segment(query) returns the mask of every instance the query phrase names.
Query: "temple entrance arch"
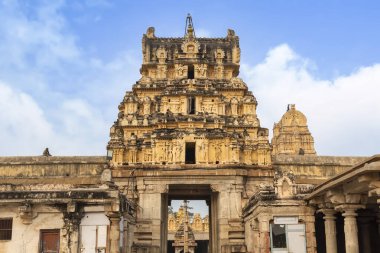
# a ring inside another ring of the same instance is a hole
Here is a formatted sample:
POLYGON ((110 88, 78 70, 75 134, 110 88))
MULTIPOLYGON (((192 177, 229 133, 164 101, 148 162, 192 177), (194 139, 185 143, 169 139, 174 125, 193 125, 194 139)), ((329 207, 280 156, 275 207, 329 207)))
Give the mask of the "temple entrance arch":
POLYGON ((161 166, 153 170, 147 169, 141 170, 136 172, 136 188, 138 197, 136 198, 137 212, 135 221, 133 225, 132 253, 142 253, 146 252, 157 253, 170 253, 168 250, 168 208, 170 201, 177 200, 203 200, 207 202, 209 207, 209 230, 208 243, 209 253, 215 253, 224 252, 228 253, 235 252, 245 252, 244 235, 245 228, 243 224, 242 213, 243 179, 243 175, 239 175, 240 171, 231 168, 218 170, 214 169, 202 170, 200 174, 201 167, 196 169, 192 168, 172 169, 168 167, 161 166))
MULTIPOLYGON (((168 201, 167 206, 170 206, 172 201, 179 200, 204 200, 208 207, 208 216, 204 219, 207 219, 207 228, 202 230, 197 227, 199 221, 195 219, 191 219, 191 223, 193 233, 198 244, 194 252, 197 253, 217 253, 217 216, 218 218, 217 209, 218 193, 212 191, 211 186, 206 184, 197 185, 197 184, 186 185, 173 184, 168 186, 168 191, 163 198, 168 201), (205 230, 209 233, 205 235, 205 230)), ((162 239, 167 241, 166 250, 165 248, 162 252, 168 253, 175 252, 172 243, 174 242, 173 231, 171 231, 171 236, 168 236, 170 232, 169 230, 168 217, 169 213, 167 209, 164 213, 167 215, 163 219, 165 222, 165 235, 162 239)), ((177 226, 180 230, 181 220, 177 220, 177 226)), ((175 218, 181 219, 181 213, 175 218)))

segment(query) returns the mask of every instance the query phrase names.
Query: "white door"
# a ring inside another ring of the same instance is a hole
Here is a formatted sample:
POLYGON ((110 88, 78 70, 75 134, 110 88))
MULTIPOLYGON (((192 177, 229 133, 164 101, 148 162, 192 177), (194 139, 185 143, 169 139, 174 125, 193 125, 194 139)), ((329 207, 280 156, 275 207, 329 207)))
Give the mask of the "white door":
POLYGON ((288 248, 288 252, 291 253, 306 253, 306 247, 305 228, 305 224, 296 224, 292 225, 287 225, 287 230, 288 248))
POLYGON ((97 229, 97 226, 81 226, 81 243, 80 247, 81 253, 97 253, 96 250, 97 229))
POLYGON ((81 226, 81 245, 80 249, 81 249, 80 253, 105 253, 107 248, 107 226, 103 225, 104 226, 100 226, 84 225, 86 226, 81 226))
POLYGON ((80 231, 81 235, 80 236, 80 253, 106 253, 107 250, 108 234, 109 219, 105 216, 104 212, 96 212, 92 213, 85 213, 85 214, 81 221, 80 231))

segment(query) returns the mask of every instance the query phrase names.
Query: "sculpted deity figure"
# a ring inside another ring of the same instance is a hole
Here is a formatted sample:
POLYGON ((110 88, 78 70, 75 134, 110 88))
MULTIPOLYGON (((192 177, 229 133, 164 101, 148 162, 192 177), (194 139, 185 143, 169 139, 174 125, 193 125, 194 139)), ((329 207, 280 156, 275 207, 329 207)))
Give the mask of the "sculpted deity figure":
POLYGON ((166 60, 167 56, 167 50, 166 52, 165 48, 161 47, 157 49, 156 54, 157 57, 160 64, 164 64, 166 60))
POLYGON ((215 67, 215 78, 220 79, 224 78, 223 77, 223 72, 224 70, 222 65, 218 65, 216 66, 215 67))
POLYGON ((167 66, 165 65, 158 65, 157 68, 157 72, 156 77, 160 79, 162 79, 166 78, 167 70, 167 66))
POLYGON ((185 76, 186 68, 183 64, 176 64, 175 67, 176 76, 180 78, 185 76))
POLYGON ((206 78, 207 76, 207 65, 205 64, 197 64, 195 67, 196 74, 195 72, 196 79, 197 78, 206 78))
POLYGON ((149 27, 147 30, 146 35, 148 38, 155 38, 155 28, 153 27, 149 27))

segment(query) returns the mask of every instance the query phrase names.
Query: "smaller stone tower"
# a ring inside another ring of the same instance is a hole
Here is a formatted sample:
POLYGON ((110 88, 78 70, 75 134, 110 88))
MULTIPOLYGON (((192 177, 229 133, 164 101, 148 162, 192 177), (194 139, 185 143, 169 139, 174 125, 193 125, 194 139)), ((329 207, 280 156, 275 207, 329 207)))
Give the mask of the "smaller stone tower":
POLYGON ((290 104, 286 113, 284 114, 279 122, 274 124, 273 133, 272 144, 273 148, 272 155, 284 154, 287 155, 316 155, 316 152, 314 148, 314 140, 308 128, 307 124, 307 120, 304 114, 296 109, 294 104, 290 104))
POLYGON ((187 205, 188 201, 184 200, 183 206, 184 212, 184 220, 182 224, 180 226, 175 235, 175 240, 173 244, 172 244, 175 249, 175 253, 194 253, 196 248, 197 244, 195 240, 194 234, 190 226, 189 227, 188 211, 188 207, 187 205))

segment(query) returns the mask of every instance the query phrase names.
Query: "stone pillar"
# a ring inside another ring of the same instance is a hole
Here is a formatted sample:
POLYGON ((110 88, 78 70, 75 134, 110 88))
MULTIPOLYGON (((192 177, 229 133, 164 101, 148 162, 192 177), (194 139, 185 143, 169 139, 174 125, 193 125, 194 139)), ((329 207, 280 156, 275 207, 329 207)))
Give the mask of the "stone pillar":
POLYGON ((123 244, 122 253, 129 253, 129 224, 128 220, 124 215, 123 222, 123 244))
POLYGON ((244 238, 244 229, 242 217, 241 197, 243 189, 243 185, 238 183, 239 178, 235 180, 236 184, 228 184, 230 183, 211 185, 212 192, 218 192, 217 211, 217 224, 212 223, 217 229, 217 237, 218 243, 216 252, 228 253, 233 252, 246 252, 246 248, 244 238))
POLYGON ((218 238, 219 240, 218 230, 219 224, 219 220, 218 218, 219 214, 218 209, 219 211, 218 205, 219 193, 215 190, 217 189, 213 188, 213 192, 211 194, 211 205, 209 209, 210 216, 209 217, 209 228, 210 232, 209 247, 209 252, 212 253, 217 253, 220 251, 219 248, 219 243, 218 238))
POLYGON ((335 223, 336 217, 335 218, 336 211, 333 209, 322 209, 318 211, 324 214, 323 220, 324 218, 325 231, 326 249, 326 253, 337 253, 337 248, 336 227, 336 221, 335 223))
POLYGON ((107 215, 110 221, 109 244, 110 242, 110 253, 120 253, 120 215, 117 213, 108 213, 107 215))
POLYGON ((133 239, 132 252, 138 252, 161 253, 165 251, 166 246, 162 246, 166 233, 167 226, 162 217, 168 213, 164 213, 163 204, 163 197, 168 191, 168 185, 164 184, 147 184, 143 180, 137 181, 137 185, 139 194, 138 203, 137 216, 133 239))
POLYGON ((344 217, 344 223, 345 243, 346 253, 359 253, 358 231, 356 217, 357 215, 356 210, 362 208, 364 208, 364 206, 358 205, 341 205, 336 207, 336 209, 343 212, 342 216, 344 217))
POLYGON ((306 241, 307 253, 316 253, 317 251, 316 245, 315 228, 315 209, 311 207, 307 207, 308 211, 306 215, 304 217, 305 226, 306 232, 305 230, 306 241))
POLYGON ((258 217, 259 225, 259 248, 260 246, 259 252, 262 253, 270 253, 270 240, 269 221, 269 217, 264 214, 268 212, 264 210, 263 214, 258 217))

